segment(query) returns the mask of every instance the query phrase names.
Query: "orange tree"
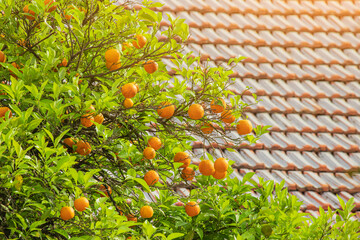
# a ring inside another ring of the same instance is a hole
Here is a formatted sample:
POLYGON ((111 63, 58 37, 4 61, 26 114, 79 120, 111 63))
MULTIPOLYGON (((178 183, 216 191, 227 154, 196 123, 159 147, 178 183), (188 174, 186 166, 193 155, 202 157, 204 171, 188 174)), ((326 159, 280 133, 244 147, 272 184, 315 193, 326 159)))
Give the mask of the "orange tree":
POLYGON ((344 203, 334 224, 332 211, 322 213, 320 218, 312 219, 312 225, 299 210, 301 203, 293 196, 289 195, 283 183, 279 185, 260 179, 259 186, 248 173, 242 181, 230 178, 232 160, 223 158, 214 159, 209 153, 195 157, 191 151, 192 142, 200 138, 208 145, 216 144, 224 148, 238 146, 244 141, 255 143, 268 127, 254 126, 241 114, 248 105, 230 91, 232 67, 243 58, 230 59, 227 66, 214 66, 195 57, 181 54, 182 45, 189 35, 188 26, 180 19, 169 19, 171 26, 166 29, 160 29, 161 14, 150 10, 159 3, 143 2, 144 7, 137 11, 131 10, 130 2, 77 0, 34 0, 30 1, 0 0, 0 89, 1 93, 0 124, 0 238, 5 239, 126 239, 251 239, 336 239, 340 236, 356 238, 359 224, 350 219, 353 202, 344 203), (165 57, 174 65, 170 71, 162 61, 165 57), (198 166, 191 163, 194 157, 202 160, 198 166), (181 189, 188 189, 190 194, 178 195, 181 189))

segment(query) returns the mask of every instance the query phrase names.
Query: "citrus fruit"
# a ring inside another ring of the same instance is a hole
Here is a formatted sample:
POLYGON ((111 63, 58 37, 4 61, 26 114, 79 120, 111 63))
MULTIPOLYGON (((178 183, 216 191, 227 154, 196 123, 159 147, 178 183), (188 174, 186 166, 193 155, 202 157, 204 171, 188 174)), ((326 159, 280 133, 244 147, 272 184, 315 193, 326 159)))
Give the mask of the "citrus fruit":
POLYGON ((226 172, 228 168, 228 161, 224 158, 220 158, 216 159, 216 160, 214 164, 215 171, 220 172, 226 172))
POLYGON ((123 105, 125 108, 129 108, 133 107, 134 104, 131 98, 125 98, 124 103, 123 101, 123 105))
POLYGON ((153 170, 148 171, 144 176, 144 179, 149 186, 151 186, 155 184, 159 181, 159 176, 157 172, 153 170))
POLYGON ((212 100, 211 105, 211 110, 215 113, 219 113, 223 112, 226 108, 226 104, 224 100, 225 99, 219 98, 212 100))
POLYGON ((132 48, 132 44, 130 43, 124 42, 122 45, 122 50, 123 52, 128 51, 132 48))
POLYGON ((133 41, 132 44, 135 48, 139 49, 143 48, 146 44, 147 43, 147 39, 144 36, 139 34, 140 35, 136 35, 136 40, 133 41))
POLYGON ((109 197, 109 193, 111 196, 112 191, 111 187, 108 185, 107 184, 105 189, 105 185, 100 185, 99 190, 103 192, 104 193, 100 194, 101 197, 105 197, 105 196, 109 197))
POLYGON ((139 85, 135 82, 131 82, 136 86, 137 92, 138 94, 139 92, 140 88, 139 90, 139 85))
POLYGON ((128 83, 123 86, 122 85, 121 91, 124 97, 127 98, 133 98, 137 93, 137 89, 135 85, 136 84, 130 83, 128 83))
POLYGON ((154 60, 150 60, 146 62, 144 66, 145 71, 150 74, 151 74, 157 71, 158 69, 158 63, 153 61, 154 60))
POLYGON ((224 179, 226 176, 227 172, 226 171, 224 172, 217 171, 215 170, 214 174, 211 175, 216 179, 221 180, 219 179, 224 179))
POLYGON ((90 105, 86 111, 86 113, 94 113, 95 111, 95 107, 92 105, 90 105))
POLYGON ((174 162, 180 162, 184 164, 179 167, 180 168, 185 168, 189 166, 191 162, 191 158, 190 158, 188 153, 184 152, 179 152, 175 154, 174 158, 174 162))
POLYGON ((68 63, 67 59, 65 58, 64 58, 59 65, 59 67, 66 67, 68 63))
POLYGON ((119 61, 115 63, 111 62, 106 62, 106 68, 110 71, 114 71, 120 69, 121 65, 121 62, 119 61))
POLYGON ((23 12, 28 14, 26 14, 26 18, 30 20, 34 20, 35 18, 35 12, 31 10, 29 10, 29 5, 25 5, 23 9, 23 12))
POLYGON ((20 191, 23 181, 23 177, 20 175, 16 175, 15 178, 15 188, 19 191, 20 191))
POLYGON ((54 6, 55 0, 44 0, 44 5, 46 6, 46 10, 47 12, 51 12, 55 10, 56 10, 57 6, 55 4, 54 6))
POLYGON ((266 224, 261 227, 261 232, 266 236, 264 237, 269 237, 272 233, 273 231, 271 226, 269 225, 271 224, 266 224))
POLYGON ((89 203, 88 199, 84 197, 81 197, 77 199, 74 202, 74 206, 77 211, 83 211, 87 208, 89 207, 89 203))
POLYGON ((156 155, 155 149, 151 147, 146 147, 143 152, 144 157, 149 160, 152 159, 154 159, 156 155))
POLYGON ((161 103, 157 110, 158 115, 163 118, 168 119, 172 117, 175 111, 175 106, 168 102, 165 102, 161 103))
POLYGON ((189 107, 188 112, 188 114, 191 119, 196 120, 201 119, 204 115, 204 111, 203 107, 199 104, 193 104, 189 107))
POLYGON ((94 123, 93 124, 94 120, 94 117, 90 114, 84 114, 81 118, 81 124, 85 127, 91 127, 94 123))
POLYGON ((70 148, 74 148, 73 147, 75 144, 73 140, 73 138, 65 138, 63 141, 64 144, 70 148))
POLYGON ((153 210, 151 206, 143 206, 140 210, 140 214, 142 218, 151 218, 153 215, 153 210))
MULTIPOLYGON (((12 62, 11 64, 14 68, 19 69, 20 69, 20 67, 16 62, 12 62)), ((15 78, 17 78, 17 75, 13 73, 13 71, 9 69, 10 75, 14 77, 15 78)))
POLYGON ((1 50, 0 52, 0 62, 4 63, 6 60, 6 56, 1 50))
POLYGON ((6 117, 8 113, 10 115, 8 115, 10 119, 12 117, 12 113, 10 109, 11 108, 5 107, 0 107, 0 117, 4 119, 5 121, 5 115, 6 117), (9 112, 9 113, 6 112, 10 111, 9 112))
POLYGON ((97 114, 94 118, 94 122, 99 123, 97 124, 102 124, 104 120, 104 117, 102 113, 97 114))
POLYGON ((68 206, 66 206, 61 208, 60 215, 61 219, 66 220, 72 219, 75 215, 75 212, 73 208, 68 206))
POLYGON ((194 178, 195 174, 195 172, 192 168, 188 167, 187 167, 183 169, 181 175, 181 177, 185 180, 190 181, 194 178))
POLYGON ((105 52, 105 59, 107 63, 117 63, 120 59, 120 52, 116 49, 110 49, 105 52))
MULTIPOLYGON (((64 10, 64 16, 66 20, 71 20, 72 19, 72 15, 71 14, 67 14, 64 10)), ((67 7, 69 9, 67 10, 74 9, 76 8, 72 5, 71 5, 67 7)))
POLYGON ((148 146, 152 147, 155 151, 156 150, 160 149, 162 144, 160 139, 156 137, 151 137, 148 141, 148 146))
POLYGON ((204 123, 201 127, 201 131, 205 134, 209 134, 213 132, 214 128, 211 123, 204 123))
POLYGON ((206 176, 210 176, 210 175, 214 174, 215 171, 214 164, 211 160, 202 160, 199 165, 199 169, 200 173, 206 176))
POLYGON ((249 134, 251 133, 253 128, 252 129, 252 125, 250 121, 248 120, 240 120, 237 125, 236 127, 238 134, 243 135, 249 134))
POLYGON ((222 112, 221 115, 221 120, 226 123, 231 123, 235 121, 235 116, 232 115, 232 110, 226 110, 222 112))
POLYGON ((131 214, 127 214, 129 215, 126 215, 128 221, 130 221, 137 222, 137 218, 133 215, 131 214))
POLYGON ((185 211, 188 216, 192 217, 197 216, 200 212, 200 206, 195 202, 193 201, 188 202, 185 206, 185 211))
POLYGON ((81 140, 77 142, 77 147, 76 152, 81 155, 86 155, 90 154, 91 150, 91 147, 89 143, 87 142, 83 142, 85 141, 81 140))

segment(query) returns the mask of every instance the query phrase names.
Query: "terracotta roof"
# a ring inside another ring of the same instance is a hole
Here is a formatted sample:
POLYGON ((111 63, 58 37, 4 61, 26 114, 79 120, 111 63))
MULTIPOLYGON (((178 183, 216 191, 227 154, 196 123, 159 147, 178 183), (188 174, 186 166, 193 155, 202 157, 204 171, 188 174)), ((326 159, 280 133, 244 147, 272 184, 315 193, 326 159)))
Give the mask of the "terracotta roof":
MULTIPOLYGON (((200 140, 195 142, 193 150, 195 154, 201 153, 203 147, 216 156, 222 154, 235 161, 233 177, 241 179, 246 172, 256 172, 258 176, 278 182, 284 179, 291 193, 297 196, 303 202, 302 209, 316 216, 319 206, 338 208, 337 194, 345 200, 355 197, 357 216, 360 217, 360 174, 349 175, 348 171, 356 171, 360 169, 360 49, 360 1, 346 0, 340 1, 274 0, 157 0, 165 5, 155 10, 165 13, 161 26, 165 27, 170 26, 165 14, 182 18, 190 25, 191 36, 185 47, 185 52, 193 52, 218 63, 226 62, 230 58, 240 56, 248 57, 235 68, 236 82, 231 89, 239 95, 245 90, 243 99, 250 104, 252 100, 251 93, 256 93, 262 101, 258 104, 247 109, 247 116, 256 125, 272 125, 271 132, 263 136, 257 144, 239 146, 236 152, 230 152, 225 149, 215 149, 200 140), (246 92, 246 86, 253 87, 246 92)), ((163 60, 171 70, 172 64, 167 58, 163 60)), ((187 194, 187 189, 179 189, 183 194, 187 194)), ((238 135, 235 130, 230 134, 238 135)))

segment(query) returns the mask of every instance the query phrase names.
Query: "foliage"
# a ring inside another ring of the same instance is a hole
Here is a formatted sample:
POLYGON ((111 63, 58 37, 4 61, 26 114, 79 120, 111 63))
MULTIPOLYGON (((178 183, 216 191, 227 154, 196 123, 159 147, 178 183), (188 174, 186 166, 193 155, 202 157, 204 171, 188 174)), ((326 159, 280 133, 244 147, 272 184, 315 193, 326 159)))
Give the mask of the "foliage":
MULTIPOLYGON (((0 121, 0 237, 6 239, 125 239, 129 236, 142 239, 264 239, 271 228, 270 239, 339 239, 344 236, 355 238, 359 223, 349 220, 352 202, 344 203, 333 229, 329 222, 335 212, 324 213, 309 226, 303 214, 298 212, 301 203, 281 185, 275 185, 272 181, 262 182, 260 187, 247 174, 242 181, 235 179, 217 180, 210 176, 196 176, 196 181, 184 181, 181 177, 180 163, 172 161, 176 152, 191 151, 192 143, 200 137, 206 143, 215 143, 232 151, 230 147, 244 142, 255 143, 261 135, 267 133, 268 126, 256 126, 253 134, 242 136, 227 133, 236 126, 236 122, 229 124, 223 122, 220 115, 212 112, 210 106, 212 100, 219 98, 230 99, 228 107, 236 119, 245 118, 242 111, 250 105, 242 101, 242 97, 229 90, 234 81, 231 77, 232 69, 243 57, 230 60, 228 66, 215 66, 196 57, 181 54, 182 47, 189 34, 188 26, 180 19, 170 19, 171 27, 161 29, 162 14, 149 9, 160 5, 146 0, 142 9, 133 12, 126 1, 122 6, 109 0, 97 1, 57 0, 55 11, 50 11, 49 1, 37 0, 28 1, 0 0, 0 9, 4 9, 0 21, 0 48, 7 58, 0 66, 0 100, 2 106, 11 109, 0 121), (65 206, 74 206, 74 200, 83 196, 89 199, 90 207, 82 212, 76 211, 74 219, 66 220, 60 219, 60 210, 65 206), (134 107, 125 108, 121 87, 134 81, 140 89, 133 99, 134 107), (153 160, 144 159, 143 152, 151 135, 162 140, 162 148, 156 151, 156 156, 153 160), (192 200, 200 202, 201 214, 192 218, 188 217, 178 201, 185 203, 192 200), (107 66, 104 56, 108 49, 117 49, 121 54, 120 63, 114 68, 107 66), (187 111, 193 103, 202 104, 206 115, 199 120, 190 119, 187 111), (159 117, 157 110, 164 101, 175 106, 174 116, 168 119, 159 117), (161 180, 153 186, 148 186, 143 177, 150 169, 158 172, 161 180), (149 221, 139 217, 139 208, 149 204, 154 208, 154 215, 149 221), (157 62, 160 68, 151 75, 143 68, 150 59, 157 62), (103 123, 87 121, 92 126, 84 127, 83 119, 101 114, 105 117, 103 123), (204 123, 211 123, 215 128, 213 134, 204 134, 201 130, 204 123), (169 73, 161 58, 170 59, 174 66, 169 73), (148 41, 143 48, 136 48, 140 34, 148 41), (149 203, 150 191, 158 190, 156 201, 149 203), (185 197, 174 190, 191 189, 190 195, 185 197), (71 137, 74 146, 63 143, 71 137), (137 222, 129 220, 131 216, 139 218, 137 222), (260 197, 252 196, 254 190, 260 197), (90 106, 94 107, 94 112, 90 112, 90 106)), ((195 157, 214 160, 210 154, 195 157)), ((229 167, 228 176, 233 171, 229 167)))

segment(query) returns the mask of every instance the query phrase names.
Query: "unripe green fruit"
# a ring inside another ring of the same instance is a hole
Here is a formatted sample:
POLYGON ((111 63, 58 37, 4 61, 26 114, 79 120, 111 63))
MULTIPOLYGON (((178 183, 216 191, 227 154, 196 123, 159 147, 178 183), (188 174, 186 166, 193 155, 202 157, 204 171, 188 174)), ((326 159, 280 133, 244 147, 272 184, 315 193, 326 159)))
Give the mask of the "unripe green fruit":
POLYGON ((261 231, 265 236, 265 237, 269 237, 272 233, 273 232, 272 227, 268 224, 266 224, 262 226, 261 231))

